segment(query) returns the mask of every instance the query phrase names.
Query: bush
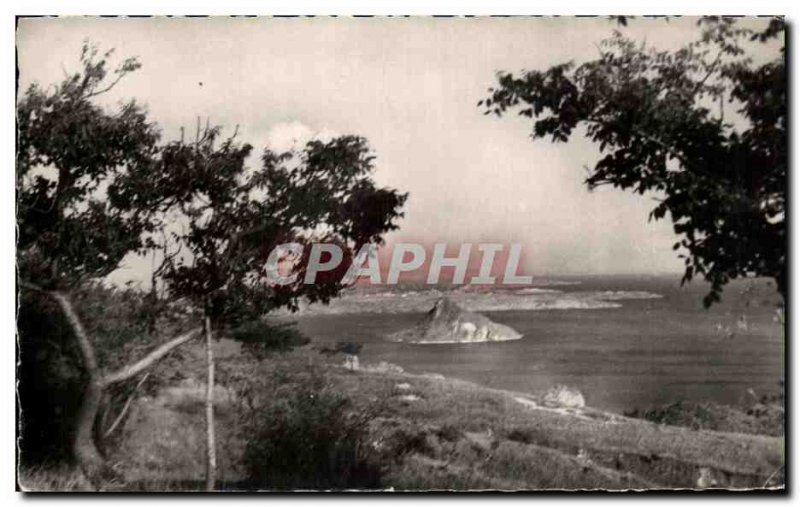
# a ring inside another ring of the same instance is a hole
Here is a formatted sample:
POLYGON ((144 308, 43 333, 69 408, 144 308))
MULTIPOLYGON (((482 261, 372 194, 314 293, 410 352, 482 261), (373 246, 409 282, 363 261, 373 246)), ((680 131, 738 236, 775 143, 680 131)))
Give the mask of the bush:
POLYGON ((262 406, 254 408, 255 413, 244 426, 247 440, 243 460, 249 480, 254 487, 276 490, 307 489, 323 489, 380 488, 380 467, 373 462, 367 452, 366 439, 370 417, 354 412, 349 399, 328 389, 318 376, 293 387, 292 392, 272 398, 262 406))
POLYGON ((436 455, 436 450, 429 433, 426 429, 422 428, 411 427, 409 428, 400 428, 394 431, 388 438, 389 442, 388 446, 393 456, 400 458, 410 454, 416 454, 425 455, 433 457, 436 455))
POLYGON ((259 360, 263 359, 276 352, 285 352, 293 348, 308 344, 311 340, 290 324, 278 325, 272 325, 260 320, 255 320, 241 325, 231 331, 231 338, 241 343, 243 349, 249 352, 259 360))
POLYGON ((450 424, 445 424, 436 431, 436 435, 440 438, 448 442, 456 442, 463 437, 463 432, 459 428, 454 425, 450 424))
MULTIPOLYGON (((694 430, 706 430, 780 436, 784 433, 783 423, 784 419, 784 411, 782 405, 765 403, 759 403, 747 409, 708 402, 700 403, 696 402, 683 401, 642 411, 636 410, 626 412, 625 416, 639 418, 660 424, 688 427, 694 430)), ((762 401, 768 401, 765 397, 762 401)))

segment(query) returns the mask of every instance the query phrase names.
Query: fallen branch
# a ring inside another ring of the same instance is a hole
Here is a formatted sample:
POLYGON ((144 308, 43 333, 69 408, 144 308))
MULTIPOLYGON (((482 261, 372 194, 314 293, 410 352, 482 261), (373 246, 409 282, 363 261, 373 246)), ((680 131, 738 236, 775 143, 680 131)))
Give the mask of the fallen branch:
POLYGON ((67 294, 43 288, 35 284, 18 279, 18 286, 49 295, 57 301, 76 338, 88 377, 76 419, 76 426, 73 444, 73 453, 75 458, 86 477, 94 486, 99 488, 100 478, 108 468, 94 441, 93 430, 102 399, 109 385, 129 379, 144 371, 177 347, 193 339, 202 329, 197 328, 175 338, 157 348, 138 362, 106 376, 101 375, 91 340, 84 327, 67 294))
POLYGON ((105 432, 103 436, 105 438, 109 437, 121 422, 126 414, 129 408, 139 389, 149 376, 151 372, 146 372, 139 381, 134 388, 130 395, 127 399, 122 409, 117 417, 110 427, 105 432))
POLYGON ((102 384, 106 386, 129 379, 137 375, 151 366, 174 349, 196 337, 200 332, 202 328, 195 328, 165 343, 137 362, 118 371, 107 375, 102 380, 102 384))

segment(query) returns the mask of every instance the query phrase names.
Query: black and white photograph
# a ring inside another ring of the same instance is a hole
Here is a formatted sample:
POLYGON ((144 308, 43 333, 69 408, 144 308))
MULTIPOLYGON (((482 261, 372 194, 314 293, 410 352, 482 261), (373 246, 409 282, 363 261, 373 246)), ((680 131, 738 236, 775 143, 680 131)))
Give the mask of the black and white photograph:
POLYGON ((787 302, 789 298, 787 36, 793 21, 782 16, 155 16, 15 16, 15 315, 16 491, 26 493, 519 492, 787 493, 787 302))

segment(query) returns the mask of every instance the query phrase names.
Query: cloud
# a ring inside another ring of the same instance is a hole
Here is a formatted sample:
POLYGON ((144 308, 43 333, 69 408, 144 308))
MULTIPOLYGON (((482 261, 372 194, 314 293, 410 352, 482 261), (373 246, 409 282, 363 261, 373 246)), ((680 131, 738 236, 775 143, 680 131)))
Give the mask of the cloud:
POLYGON ((325 142, 329 141, 338 136, 339 134, 331 129, 325 128, 319 129, 315 129, 299 121, 277 123, 272 126, 266 135, 265 143, 268 148, 277 152, 283 152, 301 148, 308 142, 316 139, 325 142))

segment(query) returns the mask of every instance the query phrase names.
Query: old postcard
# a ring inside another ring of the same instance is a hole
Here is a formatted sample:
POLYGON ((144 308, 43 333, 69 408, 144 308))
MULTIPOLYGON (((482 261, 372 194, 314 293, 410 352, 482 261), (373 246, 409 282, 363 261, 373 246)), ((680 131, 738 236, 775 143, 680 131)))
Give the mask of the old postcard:
POLYGON ((24 491, 362 491, 492 491, 785 490, 785 309, 787 289, 787 78, 783 17, 17 17, 16 128, 18 489, 24 491))

